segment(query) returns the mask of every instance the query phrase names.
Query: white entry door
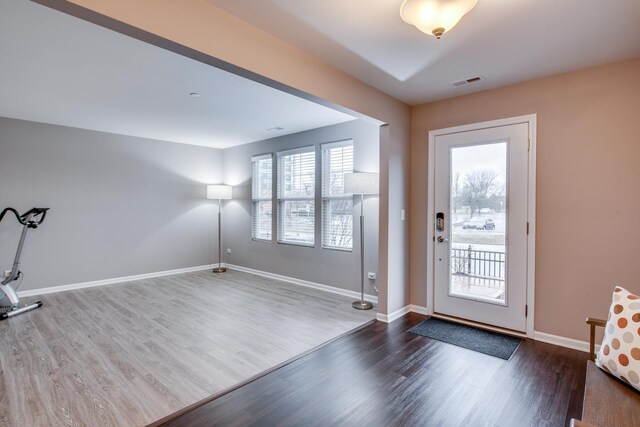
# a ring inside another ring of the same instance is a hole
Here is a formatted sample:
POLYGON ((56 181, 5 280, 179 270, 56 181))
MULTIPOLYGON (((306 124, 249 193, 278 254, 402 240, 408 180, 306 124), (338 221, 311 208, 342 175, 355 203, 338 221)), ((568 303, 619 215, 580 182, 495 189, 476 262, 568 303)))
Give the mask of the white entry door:
POLYGON ((522 332, 526 330, 528 239, 528 186, 529 123, 515 124, 434 136, 435 173, 433 261, 434 269, 434 312, 522 332))

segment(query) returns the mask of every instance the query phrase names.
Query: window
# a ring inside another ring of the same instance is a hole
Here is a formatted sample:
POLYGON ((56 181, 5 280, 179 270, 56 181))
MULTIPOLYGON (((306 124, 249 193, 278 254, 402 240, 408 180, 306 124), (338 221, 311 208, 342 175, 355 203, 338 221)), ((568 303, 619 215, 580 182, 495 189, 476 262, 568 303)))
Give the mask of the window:
POLYGON ((315 148, 312 146, 278 153, 278 176, 277 187, 278 209, 278 221, 277 236, 278 242, 314 246, 315 240, 315 148))
POLYGON ((252 157, 252 238, 258 240, 272 240, 272 154, 266 154, 252 157))
POLYGON ((353 218, 352 208, 353 204, 353 195, 344 193, 344 174, 353 172, 353 141, 344 141, 322 145, 322 246, 326 248, 352 250, 353 218))

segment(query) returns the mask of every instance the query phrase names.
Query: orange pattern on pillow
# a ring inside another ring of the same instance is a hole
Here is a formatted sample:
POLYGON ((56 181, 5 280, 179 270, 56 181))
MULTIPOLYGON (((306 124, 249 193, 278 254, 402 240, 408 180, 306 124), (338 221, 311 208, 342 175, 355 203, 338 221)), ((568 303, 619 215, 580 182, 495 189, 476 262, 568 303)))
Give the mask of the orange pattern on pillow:
POLYGON ((596 365, 610 374, 617 377, 640 391, 640 298, 621 287, 616 287, 613 293, 612 302, 602 344, 596 358, 596 365))

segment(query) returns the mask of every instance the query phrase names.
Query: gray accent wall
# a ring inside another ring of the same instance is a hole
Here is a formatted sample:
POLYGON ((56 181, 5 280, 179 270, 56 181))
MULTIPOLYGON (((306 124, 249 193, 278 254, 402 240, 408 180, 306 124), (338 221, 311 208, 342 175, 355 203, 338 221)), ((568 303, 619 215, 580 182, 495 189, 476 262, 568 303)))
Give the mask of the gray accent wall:
MULTIPOLYGON (((274 166, 276 161, 275 152, 313 145, 316 149, 316 182, 320 183, 320 144, 349 139, 354 140, 354 167, 355 171, 379 172, 379 151, 380 127, 361 120, 349 122, 230 148, 224 150, 224 175, 226 183, 234 186, 234 200, 224 202, 223 214, 224 250, 231 249, 231 254, 223 253, 228 263, 353 291, 360 291, 359 267, 360 257, 358 228, 360 211, 359 198, 354 198, 354 249, 349 252, 321 248, 320 228, 321 194, 316 184, 315 248, 277 243, 275 239, 269 242, 251 240, 251 156, 274 152, 274 166)), ((379 205, 377 196, 368 196, 365 200, 365 272, 378 272, 378 251, 379 205)), ((375 296, 375 292, 366 279, 365 293, 375 296)))
MULTIPOLYGON (((25 275, 19 290, 23 291, 212 264, 217 258, 217 202, 205 199, 206 184, 224 182, 234 186, 234 200, 225 202, 223 213, 223 249, 230 248, 232 253, 223 255, 228 263, 354 291, 359 291, 359 201, 354 199, 354 250, 350 252, 322 249, 320 242, 320 192, 316 191, 316 244, 313 248, 251 240, 251 159, 253 155, 312 145, 317 149, 317 180, 320 180, 320 144, 353 138, 355 170, 377 172, 379 168, 379 127, 361 120, 354 121, 222 150, 5 118, 0 118, 0 209, 10 206, 22 212, 35 206, 52 208, 44 224, 28 233, 21 269, 25 275)), ((365 201, 366 229, 365 271, 378 272, 378 196, 369 196, 365 201)), ((7 216, 0 224, 0 271, 11 267, 21 228, 12 216, 7 216)), ((366 293, 375 294, 372 287, 367 284, 366 293)))
MULTIPOLYGON (((217 228, 215 203, 205 198, 205 184, 223 182, 222 150, 10 119, 0 118, 0 210, 10 205, 22 212, 34 206, 51 208, 44 225, 28 234, 21 268, 25 275, 20 291, 211 264, 216 254, 214 245, 217 228)), ((10 269, 21 229, 13 217, 6 216, 0 225, 0 270, 10 269)))

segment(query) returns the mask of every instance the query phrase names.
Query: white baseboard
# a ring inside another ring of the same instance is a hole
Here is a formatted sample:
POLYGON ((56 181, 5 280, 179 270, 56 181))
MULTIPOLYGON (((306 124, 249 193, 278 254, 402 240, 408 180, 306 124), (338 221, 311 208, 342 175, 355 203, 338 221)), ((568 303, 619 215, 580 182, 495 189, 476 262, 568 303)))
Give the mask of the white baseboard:
POLYGON ((388 315, 383 314, 379 313, 377 315, 377 320, 385 323, 389 323, 411 312, 420 314, 425 315, 429 314, 427 309, 428 308, 411 304, 397 310, 392 313, 388 315))
MULTIPOLYGON (((587 342, 537 331, 534 331, 534 340, 567 348, 589 353, 589 343, 587 342)), ((426 315, 431 315, 426 307, 415 305, 408 305, 388 315, 377 313, 377 320, 388 323, 410 312, 426 315)), ((596 344, 596 352, 598 351, 600 346, 596 344)))
POLYGON ((43 288, 31 290, 19 291, 18 294, 19 297, 25 297, 48 294, 73 290, 114 284, 140 280, 159 277, 205 270, 212 269, 215 265, 211 264, 202 266, 190 267, 164 271, 121 277, 80 283, 43 288))
POLYGON ((411 312, 426 315, 428 314, 427 308, 415 305, 410 304, 387 315, 380 313, 377 314, 377 320, 385 323, 389 323, 411 312))
MULTIPOLYGON (((534 331, 534 340, 556 345, 567 348, 585 352, 589 353, 589 343, 584 341, 577 340, 565 337, 550 334, 538 331, 534 331)), ((596 353, 599 349, 600 345, 596 345, 595 347, 596 353)))
MULTIPOLYGON (((273 273, 230 264, 226 264, 227 267, 231 269, 256 275, 293 284, 325 291, 332 293, 350 297, 356 299, 360 299, 360 293, 318 283, 281 275, 273 273)), ((376 304, 378 303, 378 297, 365 294, 364 297, 365 300, 376 304)))
POLYGON ((429 311, 428 311, 427 307, 420 306, 411 304, 410 306, 409 304, 410 311, 419 314, 426 315, 430 315, 429 311))
MULTIPOLYGON (((54 293, 86 288, 108 285, 172 275, 200 271, 206 270, 214 268, 217 264, 210 264, 201 266, 191 267, 129 276, 86 282, 22 291, 17 292, 19 297, 27 297, 54 293)), ((360 293, 317 283, 272 273, 229 264, 225 264, 228 268, 278 280, 289 283, 321 290, 357 299, 360 297, 360 293)), ((365 294, 365 300, 378 304, 378 297, 365 294)))
POLYGON ((377 313, 376 318, 378 320, 385 323, 390 323, 399 318, 407 314, 411 311, 409 305, 407 305, 387 315, 381 313, 377 313))

